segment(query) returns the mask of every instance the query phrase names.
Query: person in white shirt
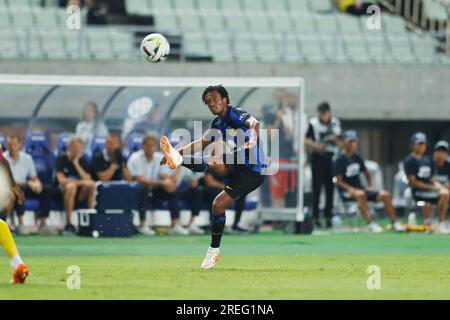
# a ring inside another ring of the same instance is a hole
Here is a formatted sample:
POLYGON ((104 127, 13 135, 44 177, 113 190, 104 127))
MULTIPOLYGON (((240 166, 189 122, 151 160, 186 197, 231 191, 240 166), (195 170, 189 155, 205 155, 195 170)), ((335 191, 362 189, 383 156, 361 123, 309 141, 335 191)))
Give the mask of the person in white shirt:
POLYGON ((94 102, 89 102, 85 104, 82 115, 82 121, 77 124, 75 131, 75 135, 80 137, 83 141, 84 145, 84 151, 89 154, 92 142, 95 136, 106 137, 109 133, 108 129, 104 123, 99 117, 98 107, 94 102))
POLYGON ((179 223, 179 214, 178 193, 176 192, 177 184, 177 177, 171 170, 166 167, 160 166, 160 162, 164 156, 160 152, 156 152, 158 142, 158 138, 153 135, 146 135, 143 140, 142 149, 132 154, 127 162, 127 166, 130 173, 134 180, 142 186, 139 197, 138 207, 140 218, 140 224, 138 230, 141 234, 150 235, 155 233, 146 224, 146 219, 145 215, 146 209, 148 203, 156 204, 161 201, 168 201, 172 222, 171 234, 189 235, 189 231, 179 223))
MULTIPOLYGON (((15 180, 24 192, 26 198, 39 199, 39 218, 40 222, 39 227, 39 233, 43 235, 52 233, 46 223, 49 214, 52 197, 52 190, 51 186, 45 185, 43 186, 37 175, 36 169, 32 157, 28 154, 22 151, 21 152, 22 144, 20 138, 16 136, 7 137, 7 143, 8 151, 4 153, 4 157, 9 163, 15 180)), ((17 199, 9 209, 7 214, 11 214, 14 209, 17 214, 19 222, 18 233, 26 233, 23 226, 24 204, 18 204, 17 199)))

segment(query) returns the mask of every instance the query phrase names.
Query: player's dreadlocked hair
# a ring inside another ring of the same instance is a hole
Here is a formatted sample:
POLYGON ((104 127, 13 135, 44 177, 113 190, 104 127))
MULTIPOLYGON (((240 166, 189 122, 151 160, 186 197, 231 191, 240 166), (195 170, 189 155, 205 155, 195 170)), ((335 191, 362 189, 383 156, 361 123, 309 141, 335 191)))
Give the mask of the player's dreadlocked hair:
POLYGON ((221 85, 218 85, 214 86, 210 86, 204 89, 202 96, 202 100, 206 105, 206 95, 211 92, 215 91, 218 92, 221 96, 223 98, 225 97, 227 100, 228 105, 230 102, 228 93, 226 89, 221 85))

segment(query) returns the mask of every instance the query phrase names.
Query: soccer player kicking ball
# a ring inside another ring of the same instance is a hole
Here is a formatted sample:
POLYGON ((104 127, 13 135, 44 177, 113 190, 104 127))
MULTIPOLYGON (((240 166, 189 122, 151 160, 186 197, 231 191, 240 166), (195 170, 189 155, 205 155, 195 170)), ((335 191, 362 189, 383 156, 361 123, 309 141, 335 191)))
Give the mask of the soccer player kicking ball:
MULTIPOLYGON (((11 265, 13 269, 13 274, 11 284, 23 284, 29 273, 29 269, 23 262, 19 254, 18 250, 16 246, 9 228, 6 222, 0 219, 0 244, 3 248, 8 256, 10 260, 11 265)), ((19 204, 23 204, 25 200, 24 194, 20 188, 16 183, 12 174, 8 161, 4 158, 3 153, 0 146, 0 170, 5 170, 8 174, 11 186, 10 191, 10 201, 17 197, 19 204)))
POLYGON ((181 165, 195 172, 209 172, 221 176, 228 176, 230 181, 212 202, 212 242, 200 267, 206 269, 213 268, 220 256, 220 244, 226 220, 225 210, 237 199, 248 194, 259 187, 263 183, 265 176, 260 173, 264 165, 260 162, 263 156, 259 149, 259 122, 242 108, 231 106, 227 90, 222 85, 206 87, 202 95, 202 100, 212 113, 217 116, 212 123, 210 133, 216 132, 231 149, 230 154, 233 161, 227 161, 224 153, 223 158, 216 155, 212 156, 205 156, 200 159, 190 155, 197 151, 202 151, 213 142, 214 138, 208 139, 206 134, 201 138, 178 150, 172 147, 167 137, 163 136, 160 140, 160 147, 164 155, 160 165, 164 164, 173 169, 181 165), (243 135, 240 140, 239 133, 243 135))

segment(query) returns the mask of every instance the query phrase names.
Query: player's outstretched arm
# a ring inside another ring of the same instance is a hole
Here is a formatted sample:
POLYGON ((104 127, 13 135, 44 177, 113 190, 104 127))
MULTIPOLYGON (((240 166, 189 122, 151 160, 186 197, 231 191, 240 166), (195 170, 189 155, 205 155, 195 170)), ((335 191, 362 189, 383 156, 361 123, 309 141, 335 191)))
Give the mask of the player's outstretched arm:
POLYGON ((245 126, 247 126, 251 131, 251 136, 249 140, 245 145, 245 148, 251 148, 257 144, 257 142, 259 134, 260 123, 257 119, 252 116, 250 116, 245 122, 245 126))

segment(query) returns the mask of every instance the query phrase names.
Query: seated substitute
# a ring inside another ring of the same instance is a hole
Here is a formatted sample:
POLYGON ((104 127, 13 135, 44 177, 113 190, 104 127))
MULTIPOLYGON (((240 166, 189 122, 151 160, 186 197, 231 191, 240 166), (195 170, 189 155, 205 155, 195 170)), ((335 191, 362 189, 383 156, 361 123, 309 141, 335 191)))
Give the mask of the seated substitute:
POLYGON ((450 190, 450 172, 449 149, 449 143, 443 140, 441 140, 436 143, 434 150, 433 156, 433 160, 435 171, 435 177, 437 181, 449 190, 450 190))
MULTIPOLYGON (((37 175, 36 169, 32 157, 28 154, 22 151, 22 143, 19 137, 15 136, 7 137, 7 143, 8 151, 4 153, 5 159, 9 162, 13 176, 16 182, 24 192, 26 199, 35 199, 39 200, 39 220, 40 220, 38 232, 42 235, 47 235, 52 233, 52 230, 47 226, 46 222, 49 215, 53 192, 51 186, 42 184, 37 175)), ((16 211, 18 217, 19 225, 17 230, 20 235, 26 233, 23 226, 24 203, 19 203, 16 197, 8 215, 12 213, 12 209, 16 211)))
POLYGON ((390 194, 384 190, 377 191, 371 190, 372 185, 371 176, 369 172, 365 166, 364 161, 359 155, 355 153, 358 145, 358 136, 355 130, 349 130, 344 133, 343 153, 334 161, 334 175, 336 178, 336 183, 339 188, 339 192, 343 201, 357 201, 361 212, 369 227, 369 230, 373 232, 382 232, 382 228, 376 223, 371 221, 370 213, 368 206, 368 202, 384 202, 385 211, 392 224, 392 229, 396 231, 404 231, 404 227, 397 222, 395 210, 392 204, 392 199, 390 194), (366 190, 363 189, 360 178, 361 172, 365 176, 368 185, 366 190))
POLYGON ((96 186, 90 175, 90 166, 83 156, 83 141, 77 136, 72 136, 69 141, 67 147, 67 154, 59 156, 55 161, 56 181, 62 194, 63 201, 66 217, 66 224, 63 232, 68 235, 76 233, 75 227, 71 224, 71 215, 76 203, 82 203, 86 201, 88 208, 94 208, 94 201, 96 186))
POLYGON ((190 232, 179 223, 179 213, 178 194, 176 191, 176 177, 172 170, 160 166, 160 162, 163 157, 161 153, 156 151, 158 141, 156 136, 152 135, 146 135, 143 140, 142 145, 142 149, 132 154, 126 164, 131 175, 142 187, 140 191, 138 207, 140 218, 140 224, 137 232, 146 235, 153 235, 155 232, 146 225, 146 209, 148 203, 157 204, 162 201, 168 201, 172 222, 170 233, 175 234, 186 235, 190 232))
POLYGON ((429 227, 431 223, 431 204, 437 204, 438 216, 438 223, 435 229, 436 233, 446 234, 450 233, 445 222, 445 218, 448 208, 449 194, 449 190, 446 188, 435 179, 435 170, 431 160, 424 156, 427 146, 427 138, 425 134, 421 132, 417 132, 411 136, 411 144, 412 152, 404 159, 404 169, 408 179, 409 185, 412 190, 412 195, 415 201, 422 201, 426 203, 422 210, 423 212, 424 224, 429 227))
POLYGON ((104 149, 95 153, 93 157, 91 165, 95 180, 99 180, 103 182, 124 180, 131 181, 132 179, 131 175, 126 165, 125 160, 122 154, 121 144, 119 135, 115 133, 110 133, 106 139, 104 149))
POLYGON ((179 199, 187 202, 191 211, 191 215, 189 223, 187 227, 190 234, 203 234, 206 232, 196 224, 196 220, 199 215, 203 201, 203 189, 200 183, 201 178, 202 174, 192 172, 186 168, 180 166, 180 170, 176 170, 178 176, 176 177, 177 191, 179 195, 179 199))

